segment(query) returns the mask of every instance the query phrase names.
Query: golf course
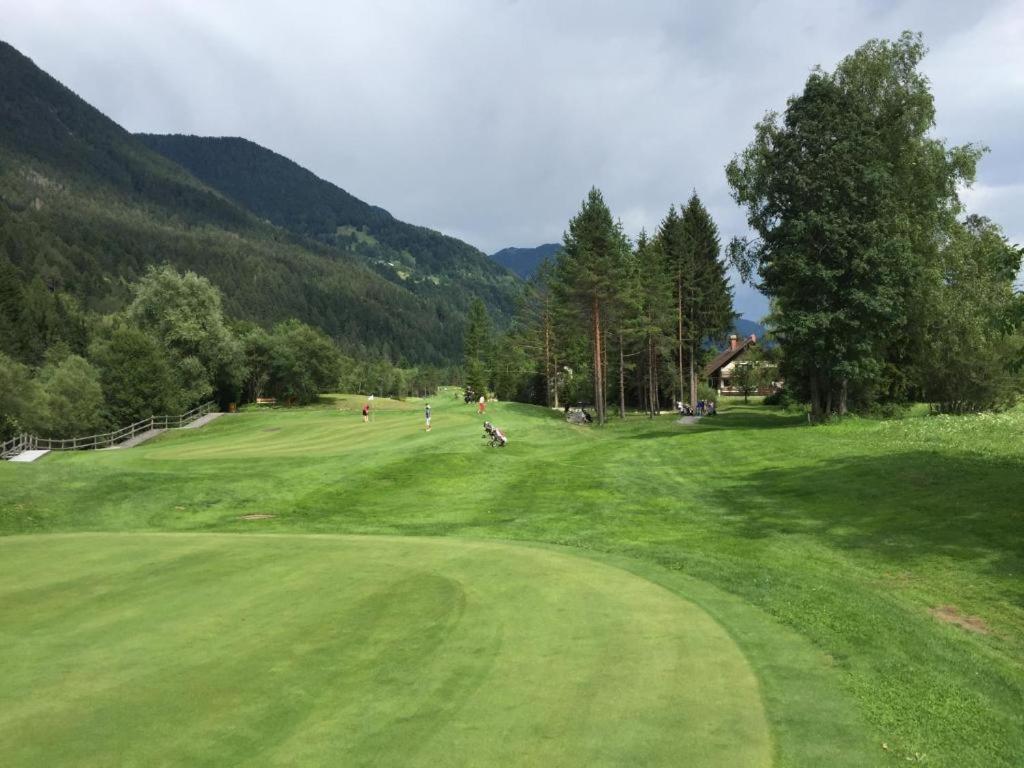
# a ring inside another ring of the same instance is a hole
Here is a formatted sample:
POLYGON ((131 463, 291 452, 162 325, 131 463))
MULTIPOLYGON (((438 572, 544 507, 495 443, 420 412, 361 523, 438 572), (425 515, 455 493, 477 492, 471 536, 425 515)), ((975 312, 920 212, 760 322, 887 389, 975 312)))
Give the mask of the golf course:
POLYGON ((423 431, 422 400, 378 401, 370 423, 363 423, 356 396, 328 396, 311 408, 249 409, 193 430, 173 430, 132 449, 51 454, 31 464, 0 463, 0 749, 5 765, 511 765, 864 766, 893 764, 1012 766, 1024 752, 1023 412, 956 418, 914 413, 903 419, 807 427, 801 414, 759 405, 726 405, 720 415, 689 425, 637 416, 599 428, 566 424, 558 411, 494 402, 486 413, 509 436, 507 448, 487 448, 476 411, 451 387, 433 399, 433 430, 423 431))

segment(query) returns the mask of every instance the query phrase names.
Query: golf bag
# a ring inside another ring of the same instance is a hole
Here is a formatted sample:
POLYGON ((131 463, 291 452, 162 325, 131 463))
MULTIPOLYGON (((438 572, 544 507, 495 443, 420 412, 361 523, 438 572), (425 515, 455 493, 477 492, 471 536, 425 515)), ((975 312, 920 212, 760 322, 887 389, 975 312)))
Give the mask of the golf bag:
POLYGON ((492 447, 505 447, 508 441, 507 437, 496 427, 490 421, 484 421, 484 434, 482 437, 489 440, 488 446, 492 447))

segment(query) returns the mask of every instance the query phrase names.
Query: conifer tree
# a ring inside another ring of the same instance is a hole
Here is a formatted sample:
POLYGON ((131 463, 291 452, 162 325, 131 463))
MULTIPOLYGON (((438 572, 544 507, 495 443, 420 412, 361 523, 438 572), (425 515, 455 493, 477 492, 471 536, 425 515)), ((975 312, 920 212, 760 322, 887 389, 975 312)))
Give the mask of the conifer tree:
POLYGON ((483 301, 478 298, 472 302, 468 313, 463 345, 466 386, 479 394, 486 393, 491 377, 489 366, 491 358, 492 336, 491 321, 483 301))
POLYGON ((697 370, 698 356, 701 346, 706 339, 729 330, 734 320, 731 289, 726 273, 726 265, 722 257, 717 227, 695 191, 683 211, 680 220, 680 229, 682 237, 683 260, 688 270, 680 284, 685 295, 683 306, 684 319, 683 334, 687 348, 689 396, 690 406, 695 408, 697 397, 697 370))
POLYGON ((599 190, 592 187, 578 214, 570 222, 556 266, 553 288, 561 304, 572 311, 586 323, 590 340, 594 398, 598 424, 606 421, 606 381, 605 324, 623 287, 621 265, 628 251, 628 242, 620 225, 615 222, 599 190))
POLYGON ((686 343, 684 332, 684 304, 686 300, 688 277, 691 273, 693 266, 688 259, 691 254, 684 247, 684 241, 681 219, 673 204, 659 227, 656 239, 666 274, 666 278, 671 286, 673 311, 673 332, 675 343, 676 385, 679 400, 683 400, 685 347, 686 343))
POLYGON ((635 247, 637 295, 639 300, 636 332, 642 347, 641 354, 643 362, 643 390, 641 399, 649 416, 653 418, 659 408, 660 361, 665 350, 670 348, 673 336, 671 330, 673 325, 674 309, 672 285, 669 281, 662 251, 657 242, 649 239, 645 231, 641 231, 635 247))

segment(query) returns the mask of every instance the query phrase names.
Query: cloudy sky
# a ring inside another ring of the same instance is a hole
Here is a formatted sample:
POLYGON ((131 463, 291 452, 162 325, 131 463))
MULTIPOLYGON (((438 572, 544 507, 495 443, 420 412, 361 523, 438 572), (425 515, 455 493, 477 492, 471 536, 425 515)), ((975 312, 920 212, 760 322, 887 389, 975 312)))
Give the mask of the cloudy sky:
MULTIPOLYGON (((904 28, 922 31, 931 52, 922 66, 931 79, 937 106, 937 134, 954 143, 977 141, 991 147, 974 188, 964 193, 972 209, 996 219, 1016 243, 1024 240, 1024 0, 931 0, 843 2, 558 2, 554 0, 401 2, 134 0, 77 2, 0 0, 0 37, 131 131, 243 136, 282 153, 366 201, 385 207, 401 219, 445 231, 490 252, 509 245, 529 246, 558 240, 589 187, 596 184, 630 233, 654 229, 669 205, 697 190, 717 220, 724 240, 745 231, 743 213, 729 198, 722 167, 752 139, 752 126, 767 109, 781 109, 816 63, 828 68, 870 37, 896 37, 904 28)), ((765 300, 746 286, 737 287, 737 305, 749 318, 763 315, 765 300)))

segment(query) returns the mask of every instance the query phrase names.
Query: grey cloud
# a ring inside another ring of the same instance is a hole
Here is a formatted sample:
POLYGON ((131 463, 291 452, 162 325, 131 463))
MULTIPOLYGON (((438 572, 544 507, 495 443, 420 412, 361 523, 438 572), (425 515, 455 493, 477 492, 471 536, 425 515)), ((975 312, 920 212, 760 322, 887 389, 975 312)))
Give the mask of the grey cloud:
MULTIPOLYGON (((966 198, 984 208, 1017 240, 1023 240, 1024 152, 1018 137, 1024 133, 1024 12, 1019 2, 882 2, 699 3, 481 2, 304 3, 242 2, 199 3, 111 1, 97 6, 50 0, 0 0, 4 38, 130 130, 245 136, 283 153, 367 201, 386 207, 401 218, 459 236, 485 250, 557 240, 589 187, 597 184, 631 233, 655 229, 668 207, 698 190, 717 219, 724 239, 745 232, 744 216, 728 196, 722 167, 752 138, 752 125, 769 109, 782 109, 816 63, 828 68, 869 37, 893 37, 906 28, 922 30, 933 52, 924 64, 936 92, 939 134, 956 143, 979 140, 992 148, 980 171, 978 188, 966 198)), ((746 285, 737 287, 738 306, 751 317, 763 315, 766 302, 746 285)))

